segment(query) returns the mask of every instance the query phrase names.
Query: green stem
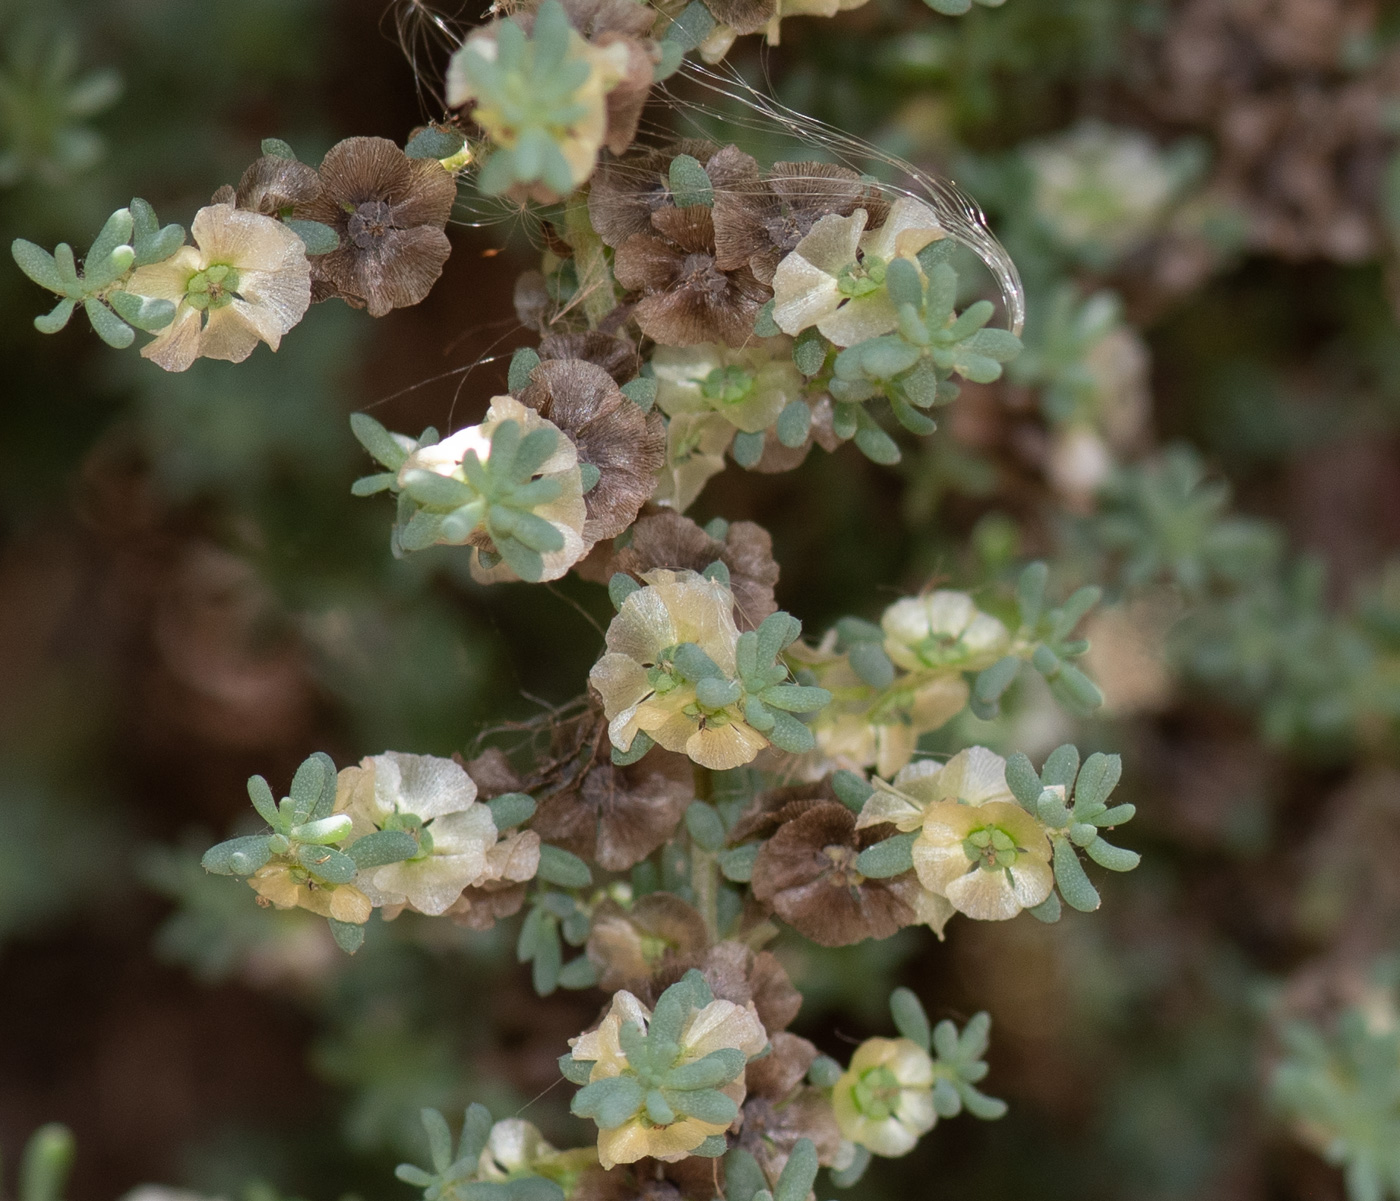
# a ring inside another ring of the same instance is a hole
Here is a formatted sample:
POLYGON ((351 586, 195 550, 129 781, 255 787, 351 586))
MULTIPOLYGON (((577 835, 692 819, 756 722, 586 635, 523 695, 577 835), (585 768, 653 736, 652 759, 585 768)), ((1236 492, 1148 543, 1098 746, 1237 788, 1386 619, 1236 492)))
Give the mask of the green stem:
POLYGON ((567 240, 573 249, 577 273, 581 306, 591 328, 595 328, 616 307, 617 301, 614 280, 607 259, 604 243, 591 226, 586 201, 580 198, 567 207, 565 215, 567 240))
POLYGON ((717 857, 692 843, 691 850, 691 886, 695 895, 697 908, 703 919, 712 944, 720 940, 718 926, 718 901, 719 873, 717 857))
MULTIPOLYGON (((712 943, 719 942, 718 913, 719 869, 717 856, 703 849, 692 841, 690 866, 691 886, 695 896, 696 907, 701 915, 712 943)), ((694 765, 694 789, 698 800, 708 800, 712 794, 712 777, 709 769, 694 765)))

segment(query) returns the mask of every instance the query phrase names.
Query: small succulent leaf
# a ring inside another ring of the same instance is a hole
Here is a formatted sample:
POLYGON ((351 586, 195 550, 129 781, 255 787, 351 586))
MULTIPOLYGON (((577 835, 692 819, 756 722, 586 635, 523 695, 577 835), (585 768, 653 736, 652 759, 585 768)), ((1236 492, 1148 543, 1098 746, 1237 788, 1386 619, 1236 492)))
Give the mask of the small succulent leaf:
POLYGON ((965 1108, 974 1116, 984 1120, 998 1120, 1007 1114, 1008 1107, 1005 1101, 987 1096, 970 1084, 963 1081, 956 1081, 955 1086, 961 1095, 965 1108))
POLYGON ((874 791, 873 786, 862 776, 850 770, 840 770, 833 773, 830 779, 831 786, 837 797, 846 807, 857 813, 861 811, 865 802, 874 791))
POLYGON ((35 317, 33 322, 35 329, 44 334, 54 334, 66 327, 77 305, 77 301, 71 297, 65 297, 48 313, 35 317))
POLYGON ((747 883, 751 881, 754 864, 761 847, 757 842, 721 852, 719 856, 719 865, 722 873, 726 879, 736 883, 747 883))
POLYGON ((1042 561, 1035 561, 1028 565, 1022 572, 1018 580, 1016 591, 1016 598, 1022 626, 1033 628, 1038 624, 1044 603, 1046 585, 1048 580, 1048 565, 1042 561))
POLYGON ((811 408, 803 400, 793 400, 780 413, 775 424, 775 432, 779 442, 784 446, 793 449, 802 447, 806 441, 811 427, 811 408))
POLYGON ((852 1187, 861 1180, 871 1164, 873 1157, 869 1149, 856 1144, 854 1157, 850 1165, 843 1169, 830 1171, 830 1181, 835 1187, 843 1189, 852 1187))
POLYGON ((270 838, 265 835, 240 837, 222 842, 207 850, 201 860, 201 865, 206 871, 217 874, 245 876, 250 875, 266 864, 271 857, 270 838))
POLYGON ((560 987, 571 990, 578 990, 595 987, 598 981, 597 965, 585 955, 581 955, 562 966, 559 973, 558 982, 560 987))
POLYGON ((574 1096, 570 1107, 575 1116, 592 1118, 601 1130, 614 1129, 629 1120, 642 1106, 644 1099, 644 1090, 636 1080, 629 1076, 618 1076, 599 1079, 586 1085, 574 1096))
POLYGON ((915 832, 896 836, 874 845, 861 852, 857 862, 857 869, 862 875, 876 879, 891 878, 911 869, 913 865, 912 846, 918 834, 915 832))
POLYGON ((413 858, 420 853, 418 841, 405 830, 383 830, 366 835, 356 840, 345 849, 346 853, 355 863, 359 870, 365 870, 413 858))
POLYGON ((608 587, 609 597, 616 610, 620 610, 624 601, 633 593, 640 590, 642 586, 639 582, 629 575, 620 572, 613 574, 609 581, 608 587))
POLYGON ((582 1085, 588 1083, 591 1075, 593 1065, 592 1061, 584 1060, 575 1060, 569 1052, 559 1057, 558 1064, 562 1075, 572 1083, 582 1085))
POLYGON ((874 422, 874 421, 862 407, 857 414, 857 427, 854 440, 857 446, 866 457, 878 464, 888 466, 896 464, 900 461, 901 455, 897 445, 891 437, 874 422))
POLYGON ((311 256, 325 255, 338 249, 340 245, 340 237, 334 228, 321 222, 305 219, 285 218, 283 223, 303 241, 305 255, 311 256))
POLYGON ((1064 901, 1072 907, 1082 912, 1091 912, 1099 907, 1101 899, 1085 873, 1072 843, 1063 837, 1054 839, 1053 863, 1055 879, 1064 901))
POLYGON ((452 1138, 447 1122, 441 1113, 433 1108, 423 1108, 420 1112, 420 1119, 427 1135, 431 1162, 436 1171, 441 1175, 447 1172, 453 1163, 452 1146, 452 1138))
POLYGON ((819 687, 789 684, 778 684, 766 688, 762 694, 762 699, 765 704, 788 712, 804 713, 814 713, 830 704, 833 696, 828 690, 819 687))
POLYGON ((938 1116, 945 1119, 957 1116, 963 1108, 962 1098, 950 1080, 945 1077, 940 1077, 935 1082, 933 1090, 933 1097, 934 1109, 938 1116))
POLYGON ((475 490, 466 483, 432 471, 420 470, 406 471, 403 483, 403 490, 418 503, 426 508, 449 512, 471 502, 476 496, 475 490))
POLYGON ((359 872, 354 861, 349 855, 331 848, 304 844, 297 847, 295 857, 302 867, 329 883, 338 885, 351 883, 359 872))
POLYGON ((540 850, 539 879, 563 888, 575 889, 588 887, 594 880, 587 864, 576 855, 562 848, 549 844, 542 844, 540 850))
POLYGON ((667 1090, 667 1099, 677 1112, 685 1116, 718 1126, 728 1126, 738 1115, 738 1106, 732 1098, 714 1088, 691 1090, 667 1090))
POLYGON ((1037 815, 1037 804, 1043 788, 1041 780, 1027 756, 1020 752, 1015 752, 1006 759, 1005 776, 1008 786, 1020 804, 1032 815, 1037 815))
POLYGON ((111 292, 107 298, 113 309, 129 324, 145 332, 156 332, 168 326, 174 319, 177 307, 171 301, 140 296, 123 290, 111 292))
POLYGON ((659 388, 658 382, 655 378, 641 377, 621 386, 622 392, 645 412, 649 412, 654 405, 659 388))
POLYGON ((33 282, 46 289, 61 295, 67 291, 64 280, 59 271, 53 255, 36 244, 21 238, 15 238, 11 245, 12 256, 23 273, 33 282))
POLYGON ((385 472, 359 478, 351 484, 351 494, 357 497, 366 497, 390 490, 396 484, 397 476, 393 473, 385 472))
POLYGON ((1068 797, 1079 768, 1080 759, 1077 748, 1071 744, 1063 744, 1052 752, 1044 762, 1040 775, 1044 786, 1059 786, 1063 788, 1065 797, 1068 797))
POLYGON ((812 1189, 819 1166, 817 1151, 811 1139, 804 1137, 796 1143, 773 1191, 775 1201, 805 1201, 812 1189))
POLYGON ((708 38, 716 26, 716 20, 707 7, 699 0, 692 0, 666 29, 663 40, 675 42, 681 46, 686 53, 693 50, 708 38))
POLYGON ((532 372, 539 366, 542 360, 537 350, 527 347, 521 347, 514 352, 509 366, 507 384, 509 392, 516 393, 522 391, 529 385, 532 372))
POLYGON ((450 158, 458 154, 465 144, 465 139, 461 132, 452 128, 443 128, 430 125, 421 130, 409 140, 404 149, 405 155, 411 159, 428 159, 441 160, 450 158))
POLYGON ((669 167, 668 180, 673 199, 677 207, 705 206, 710 208, 714 202, 714 192, 712 183, 704 168, 696 158, 686 154, 680 154, 673 158, 669 167))
POLYGON ((944 1019, 933 1029, 931 1037, 933 1050, 939 1060, 949 1064, 956 1064, 961 1059, 958 1034, 955 1024, 950 1020, 944 1019))
POLYGON ((1109 844, 1101 838, 1097 838, 1085 846, 1085 853, 1098 864, 1106 869, 1117 872, 1131 871, 1139 865, 1141 858, 1136 852, 1109 844))
POLYGON ((685 813, 685 824, 690 837, 702 850, 713 853, 719 851, 723 846, 726 834, 723 822, 717 810, 711 805, 698 800, 691 803, 685 813))
POLYGON ((366 413, 351 413, 350 418, 352 432, 367 452, 380 463, 391 471, 397 471, 408 457, 408 453, 389 433, 381 423, 366 413))
MULTIPOLYGON (((793 360, 799 371, 809 378, 818 374, 825 364, 830 345, 814 326, 799 333, 794 343, 793 360)), ((808 414, 810 418, 810 408, 808 414)))
POLYGON ((755 1194, 767 1188, 767 1179, 753 1155, 741 1147, 736 1146, 725 1155, 725 1201, 753 1201, 755 1194))
POLYGON ((279 827, 279 815, 276 801, 265 778, 260 775, 254 775, 247 781, 247 791, 252 804, 259 815, 271 826, 275 828, 279 827))
POLYGON ((287 833, 290 838, 300 842, 317 845, 328 845, 342 841, 351 831, 353 824, 352 819, 346 813, 328 817, 315 819, 306 823, 293 826, 287 833))
POLYGON ((557 989, 562 968, 563 950, 557 920, 543 923, 542 932, 535 946, 532 964, 532 984, 537 996, 549 996, 557 989))
POLYGON ((533 816, 537 808, 536 801, 526 793, 513 792, 500 795, 486 802, 498 830, 502 831, 521 825, 533 816))
POLYGON ((125 349, 133 343, 135 336, 134 331, 101 302, 91 297, 83 301, 84 310, 94 330, 105 343, 114 349, 125 349))
POLYGON ((627 766, 637 762, 651 749, 655 746, 655 742, 644 731, 638 731, 634 737, 630 747, 625 751, 615 747, 611 748, 610 759, 613 764, 619 766, 627 766))
POLYGON ((769 708, 765 710, 773 722, 773 727, 765 734, 773 745, 791 754, 804 754, 814 750, 816 743, 812 731, 804 724, 784 711, 769 708))
POLYGON ((88 274, 91 275, 91 266, 103 262, 122 245, 128 245, 133 231, 133 219, 130 210, 126 208, 120 208, 111 214, 89 248, 84 260, 89 268, 88 274))
POLYGON ((712 1089, 721 1087, 735 1080, 744 1070, 747 1060, 743 1052, 735 1048, 723 1048, 708 1054, 699 1060, 673 1068, 666 1074, 665 1083, 666 1088, 681 1090, 712 1089))
POLYGON ((901 1035, 928 1051, 931 1046, 931 1033, 928 1018, 923 1006, 916 995, 908 988, 900 987, 891 992, 889 1004, 894 1024, 901 1035))

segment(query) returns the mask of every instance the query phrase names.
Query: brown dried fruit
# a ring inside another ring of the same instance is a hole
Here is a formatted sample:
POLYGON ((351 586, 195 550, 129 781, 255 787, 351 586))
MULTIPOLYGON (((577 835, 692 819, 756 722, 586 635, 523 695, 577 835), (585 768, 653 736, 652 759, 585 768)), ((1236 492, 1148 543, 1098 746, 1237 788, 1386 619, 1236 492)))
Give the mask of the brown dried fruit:
POLYGON ((582 534, 587 544, 616 536, 628 527, 652 494, 665 457, 665 428, 659 413, 645 413, 620 391, 614 379, 600 366, 577 359, 554 359, 541 362, 532 372, 530 384, 520 393, 519 400, 552 422, 576 445, 580 462, 597 467, 600 480, 584 496, 587 515, 582 534))
POLYGON ((341 141, 328 152, 319 171, 324 191, 317 199, 297 209, 295 216, 331 225, 341 239, 337 250, 312 258, 313 300, 338 296, 354 307, 367 307, 372 316, 383 316, 393 309, 421 302, 441 274, 452 247, 443 231, 456 199, 456 179, 435 160, 410 160, 396 144, 384 138, 356 137, 341 141))
POLYGON ((900 895, 907 883, 903 876, 888 880, 867 879, 856 870, 856 860, 861 851, 889 834, 889 826, 855 830, 855 815, 837 801, 811 807, 783 824, 761 850, 753 867, 752 893, 801 933, 823 946, 849 945, 870 938, 884 939, 915 920, 914 910, 900 895))

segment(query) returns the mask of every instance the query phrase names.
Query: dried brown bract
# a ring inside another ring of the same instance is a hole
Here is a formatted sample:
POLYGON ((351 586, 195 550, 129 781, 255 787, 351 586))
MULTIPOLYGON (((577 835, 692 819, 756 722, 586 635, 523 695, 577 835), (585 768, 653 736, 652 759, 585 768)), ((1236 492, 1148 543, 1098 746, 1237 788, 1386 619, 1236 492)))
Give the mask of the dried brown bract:
POLYGON ((763 32, 779 11, 778 0, 715 0, 706 4, 719 24, 729 26, 738 34, 747 34, 763 32))
POLYGON ((736 845, 756 836, 767 837, 783 825, 813 808, 835 802, 837 798, 830 785, 829 776, 816 781, 768 789, 755 796, 734 824, 729 833, 729 841, 736 845))
POLYGON ((657 748, 636 764, 620 768, 611 762, 606 720, 598 708, 592 708, 582 717, 561 725, 555 732, 555 751, 537 776, 528 781, 528 789, 540 804, 531 826, 545 840, 595 862, 608 871, 626 871, 656 850, 673 834, 694 794, 693 768, 688 759, 657 748))
POLYGON ((743 1106, 739 1145, 754 1156, 771 1184, 775 1184, 797 1143, 804 1138, 810 1139, 816 1149, 819 1162, 828 1166, 834 1163, 839 1153, 841 1137, 830 1102, 818 1089, 802 1087, 781 1104, 762 1096, 751 1096, 743 1106))
POLYGON ((709 1201, 721 1191, 724 1179, 722 1161, 691 1156, 676 1163, 662 1163, 652 1159, 643 1159, 632 1165, 621 1165, 609 1171, 594 1167, 584 1173, 570 1195, 572 1201, 709 1201))
POLYGON ((750 1063, 746 1070, 747 1099, 744 1104, 738 1145, 753 1154, 771 1184, 775 1184, 797 1142, 804 1137, 813 1141, 820 1162, 829 1166, 837 1156, 841 1137, 830 1102, 823 1093, 805 1084, 806 1073, 818 1055, 817 1048, 805 1038, 783 1031, 771 1035, 771 1054, 750 1063))
POLYGON ((527 884, 499 881, 466 888, 459 899, 445 912, 454 924, 478 931, 489 931, 498 921, 515 915, 523 906, 527 891, 527 884))
POLYGON ((730 1001, 742 1006, 752 1002, 765 1029, 771 1035, 783 1030, 795 1019, 803 1000, 777 958, 768 951, 755 951, 744 943, 725 939, 706 950, 702 948, 689 954, 677 952, 661 963, 638 996, 647 1004, 653 1004, 667 988, 693 969, 700 971, 716 998, 730 1001))
POLYGON ((313 296, 317 300, 338 297, 355 307, 366 307, 373 317, 421 301, 439 277, 452 248, 443 230, 456 200, 456 179, 435 160, 409 159, 395 143, 384 138, 356 137, 341 141, 328 152, 319 172, 324 191, 317 199, 297 209, 296 217, 319 221, 334 228, 341 241, 337 250, 312 259, 313 296))
POLYGON ((632 235, 651 231, 651 215, 665 207, 675 207, 669 184, 669 166, 679 155, 689 155, 704 164, 717 153, 717 146, 707 141, 688 139, 660 149, 633 152, 600 165, 590 182, 588 200, 589 217, 594 230, 607 245, 617 248, 632 235))
POLYGON ((320 197, 322 190, 321 178, 315 169, 296 160, 265 154, 246 169, 236 189, 223 187, 215 195, 212 203, 233 203, 237 208, 275 217, 290 216, 297 208, 312 204, 320 197))
POLYGON ((583 577, 605 584, 617 571, 638 577, 657 568, 702 572, 716 562, 722 562, 729 572, 735 620, 740 630, 754 629, 777 609, 774 591, 780 572, 772 554, 772 539, 766 530, 752 522, 731 522, 723 540, 712 537, 692 520, 674 512, 663 512, 641 518, 633 527, 630 542, 623 548, 602 547, 580 566, 583 577))
POLYGON ((915 920, 915 911, 902 895, 909 887, 908 875, 890 880, 867 879, 855 868, 860 851, 882 839, 890 828, 878 826, 856 831, 854 814, 837 801, 812 806, 782 825, 760 851, 753 870, 752 887, 754 895, 805 936, 826 947, 847 945, 871 938, 885 939, 915 920))
POLYGON ((641 361, 636 344, 628 339, 597 330, 576 332, 552 333, 542 339, 538 351, 542 360, 581 360, 603 368, 619 384, 627 383, 639 376, 641 361))
POLYGON ((659 413, 645 413, 623 393, 605 368, 578 359, 554 359, 541 362, 532 372, 530 384, 520 393, 519 400, 556 425, 576 446, 580 463, 593 465, 600 472, 598 482, 584 494, 587 517, 581 534, 588 545, 618 535, 630 525, 653 492, 665 457, 665 426, 659 413))
POLYGON ((715 187, 714 218, 717 263, 725 271, 747 265, 762 283, 771 284, 779 261, 807 235, 817 220, 830 213, 848 217, 857 207, 867 210, 871 229, 882 223, 889 206, 875 184, 847 168, 817 162, 778 162, 763 180, 715 187))
MULTIPOLYGON (((703 918, 692 906, 670 893, 659 892, 643 895, 630 909, 606 900, 595 912, 585 952, 598 969, 600 988, 611 990, 625 988, 651 996, 653 975, 678 958, 687 965, 700 957, 709 940, 703 918)), ((685 968, 673 974, 678 980, 685 968)))
POLYGON ((643 293, 632 314, 642 332, 661 344, 684 347, 713 341, 739 347, 751 340, 758 309, 773 295, 767 285, 760 282, 746 265, 725 272, 716 262, 712 210, 703 204, 681 208, 661 208, 650 218, 655 234, 634 234, 617 250, 614 267, 617 280, 627 289, 643 293))

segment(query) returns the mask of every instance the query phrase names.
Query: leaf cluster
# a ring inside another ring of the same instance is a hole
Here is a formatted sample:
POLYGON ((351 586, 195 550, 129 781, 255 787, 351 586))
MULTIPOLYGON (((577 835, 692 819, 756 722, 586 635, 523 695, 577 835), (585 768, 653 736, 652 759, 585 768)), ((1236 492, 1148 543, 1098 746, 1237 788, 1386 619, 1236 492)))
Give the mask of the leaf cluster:
POLYGON ((1343 1169, 1349 1201, 1382 1201, 1387 1197, 1400 1197, 1400 1029, 1375 1029, 1360 1009, 1343 1013, 1330 1037, 1308 1022, 1293 1022, 1282 1030, 1287 1053, 1275 1071, 1271 1086, 1273 1104, 1283 1115, 1326 1138, 1324 1157, 1343 1169))
MULTIPOLYGON (((724 1127, 738 1116, 738 1105, 719 1089, 737 1079, 744 1071, 748 1056, 737 1048, 719 1048, 696 1060, 685 1061, 681 1039, 692 1016, 715 999, 703 976, 693 969, 658 998, 647 1030, 630 1021, 622 1025, 619 1038, 630 1069, 619 1075, 590 1081, 591 1061, 562 1057, 561 1068, 567 1078, 583 1086, 571 1101, 571 1113, 594 1121, 600 1130, 613 1130, 643 1113, 652 1124, 665 1127, 687 1117, 724 1127)), ((728 1144, 722 1135, 713 1135, 691 1154, 713 1158, 725 1153, 728 1144)))
POLYGON ((1077 856, 1080 849, 1103 868, 1121 873, 1138 867, 1140 855, 1109 843, 1102 837, 1102 831, 1126 823, 1136 814, 1133 804, 1108 805, 1108 799, 1121 777, 1121 757, 1095 752, 1080 766, 1079 751, 1071 744, 1063 744, 1048 756, 1038 774, 1025 754, 1017 753, 1007 759, 1006 782, 1022 807, 1045 826, 1052 842, 1054 878, 1059 891, 1030 911, 1043 921, 1054 922, 1061 916, 1060 896, 1073 908, 1085 912, 1097 909, 1102 902, 1077 856))
POLYGON ((847 347, 836 356, 829 388, 837 405, 834 426, 837 436, 854 437, 863 451, 877 462, 896 462, 860 419, 859 404, 877 395, 886 397, 897 420, 912 433, 925 436, 937 427, 925 411, 958 395, 948 382, 954 373, 974 382, 987 383, 1000 378, 1002 367, 1019 353, 1022 343, 1012 332, 987 327, 995 309, 990 301, 977 301, 960 314, 956 312, 958 277, 952 266, 944 260, 952 244, 946 239, 932 243, 921 257, 922 269, 906 258, 896 258, 886 269, 884 285, 900 316, 896 331, 847 347))
POLYGON ((512 145, 497 145, 482 165, 476 184, 487 195, 499 195, 514 186, 540 182, 562 197, 574 189, 573 175, 560 143, 571 135, 571 127, 588 116, 588 105, 578 97, 594 68, 586 59, 571 56, 571 29, 563 7, 557 0, 548 0, 538 8, 532 33, 528 36, 519 24, 508 19, 497 23, 495 56, 489 57, 470 41, 455 55, 453 65, 476 100, 477 110, 491 110, 492 124, 511 131, 512 145))
MULTIPOLYGON (((534 897, 521 927, 516 946, 517 962, 531 964, 532 983, 537 995, 548 996, 558 988, 579 989, 594 987, 597 980, 596 965, 584 954, 566 963, 562 960, 564 944, 577 948, 586 945, 591 927, 591 913, 571 894, 555 888, 542 891, 534 897)), ((541 848, 539 879, 562 887, 581 889, 592 884, 592 872, 582 860, 561 848, 544 843, 541 848)))
POLYGON ((890 1010, 895 1025, 900 1034, 934 1057, 935 1063, 934 1104, 939 1117, 955 1117, 965 1108, 975 1116, 987 1120, 997 1120, 1007 1112, 1006 1102, 987 1096, 974 1087, 990 1071, 984 1059, 989 1043, 991 1016, 984 1012, 973 1015, 960 1033, 953 1021, 945 1019, 932 1028, 921 1002, 911 989, 900 987, 890 994, 890 1010))
POLYGON ((184 244, 185 230, 176 224, 160 227, 152 207, 137 197, 128 207, 116 210, 108 219, 82 259, 81 274, 72 247, 60 242, 52 253, 25 239, 15 238, 10 248, 17 265, 33 282, 61 297, 56 307, 33 322, 40 332, 51 334, 63 329, 80 304, 96 333, 111 347, 122 350, 134 342, 134 327, 151 333, 171 324, 176 310, 171 301, 141 297, 123 289, 133 269, 170 258, 184 244))
MULTIPOLYGON (((200 860, 206 872, 247 878, 274 860, 300 871, 321 888, 352 884, 359 872, 412 858, 420 853, 419 839, 406 830, 380 830, 346 843, 352 833, 351 817, 335 813, 337 774, 333 760, 321 751, 304 760, 295 773, 287 796, 277 802, 266 780, 260 774, 249 778, 247 789, 254 808, 271 829, 265 834, 238 837, 214 845, 200 860)), ((358 949, 363 940, 363 929, 329 919, 338 944, 348 950, 358 949)))
POLYGON ((819 1166, 818 1155, 812 1140, 804 1137, 796 1142, 773 1189, 769 1190, 766 1177, 753 1155, 742 1147, 735 1147, 725 1155, 725 1201, 806 1201, 811 1194, 819 1166))
MULTIPOLYGON (((76 38, 46 21, 30 21, 16 29, 12 20, 3 31, 4 62, 0 67, 0 180, 0 188, 12 187, 31 177, 51 186, 65 186, 100 162, 106 149, 103 137, 86 122, 110 107, 123 92, 121 74, 110 68, 82 71, 76 38)), ((33 11, 56 17, 60 10, 54 6, 35 6, 33 11)))
POLYGON ((398 1179, 422 1191, 423 1201, 563 1201, 565 1193, 558 1183, 536 1174, 526 1174, 504 1181, 478 1179, 481 1158, 487 1147, 493 1124, 491 1113, 481 1104, 473 1103, 467 1110, 457 1143, 454 1150, 450 1129, 443 1115, 435 1109, 425 1108, 421 1114, 429 1145, 431 1171, 406 1163, 399 1164, 395 1172, 398 1179))
POLYGON ((363 446, 387 471, 359 479, 351 490, 361 497, 387 490, 397 493, 399 500, 392 545, 397 553, 419 550, 438 543, 463 544, 479 531, 488 535, 495 551, 477 550, 482 562, 489 567, 503 560, 522 580, 539 581, 544 569, 542 555, 562 549, 564 542, 559 530, 534 511, 559 497, 563 488, 558 480, 539 477, 539 469, 556 450, 559 435, 545 427, 524 434, 516 421, 501 421, 492 432, 490 452, 485 462, 468 449, 457 472, 450 476, 427 470, 400 471, 412 451, 437 443, 437 430, 428 429, 415 441, 397 438, 367 414, 352 414, 351 427, 363 446))
POLYGON ((1029 564, 1018 578, 1015 599, 1020 624, 1015 637, 1015 650, 981 672, 974 682, 970 703, 973 713, 986 721, 999 715, 1001 699, 1018 674, 1025 658, 1045 678, 1056 701, 1076 716, 1087 716, 1103 704, 1103 694, 1096 684, 1070 660, 1080 657, 1090 648, 1087 639, 1073 637, 1075 629, 1101 599, 1102 589, 1092 585, 1079 588, 1059 606, 1047 608, 1046 597, 1049 569, 1042 560, 1029 564))
POLYGON ((1191 447, 1179 443, 1168 448, 1154 461, 1118 469, 1105 485, 1093 531, 1096 543, 1119 560, 1119 576, 1128 588, 1158 580, 1170 581, 1195 598, 1205 594, 1214 584, 1241 584, 1279 565, 1283 538, 1269 523, 1228 514, 1230 488, 1222 481, 1208 481, 1203 461, 1191 447))

